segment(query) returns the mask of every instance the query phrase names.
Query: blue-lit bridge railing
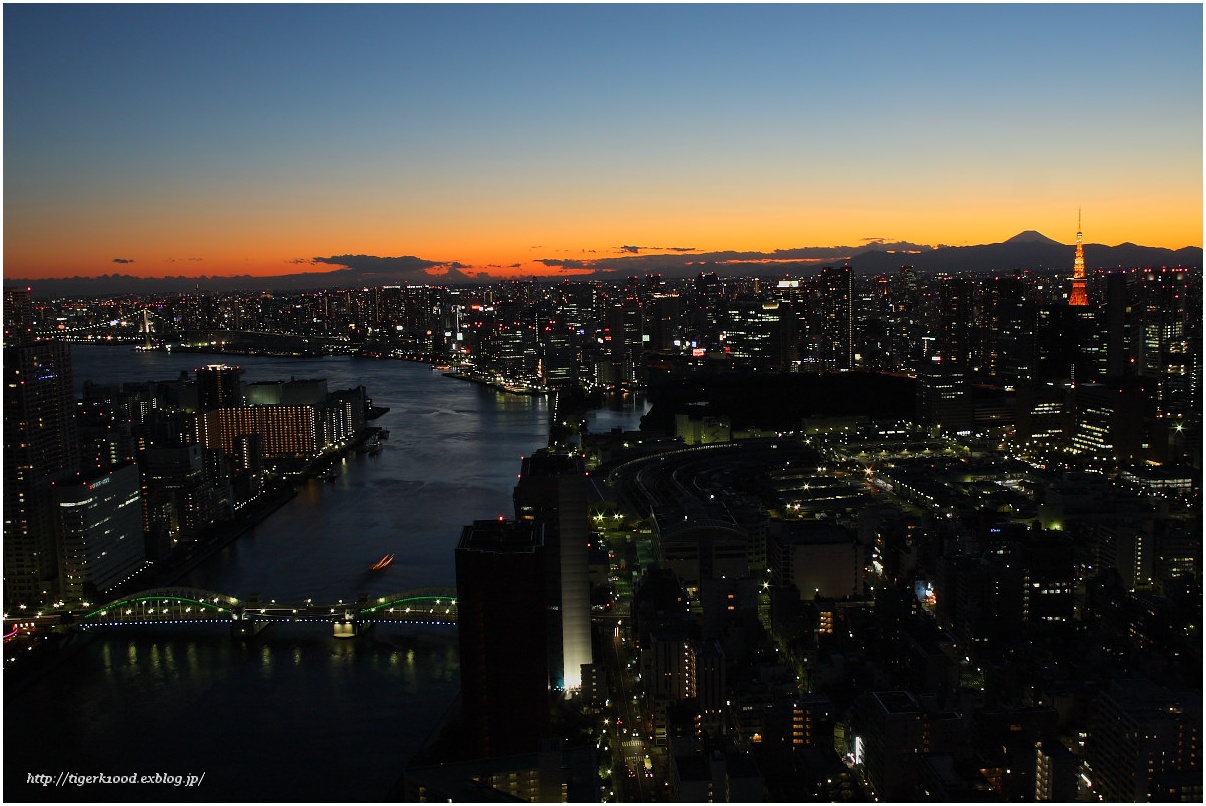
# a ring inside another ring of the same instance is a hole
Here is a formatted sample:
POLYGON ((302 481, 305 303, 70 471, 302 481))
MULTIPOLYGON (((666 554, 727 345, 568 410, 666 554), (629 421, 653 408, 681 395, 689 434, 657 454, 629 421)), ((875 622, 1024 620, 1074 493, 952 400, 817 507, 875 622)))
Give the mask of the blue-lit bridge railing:
POLYGON ((253 636, 269 624, 317 622, 331 623, 335 637, 354 637, 376 623, 451 625, 457 624, 456 591, 449 587, 430 587, 410 590, 382 597, 361 596, 353 601, 340 601, 334 604, 316 604, 310 598, 300 603, 283 603, 254 596, 241 600, 228 595, 191 588, 161 588, 138 592, 80 614, 79 623, 83 626, 126 626, 156 624, 217 623, 228 625, 236 638, 253 636))

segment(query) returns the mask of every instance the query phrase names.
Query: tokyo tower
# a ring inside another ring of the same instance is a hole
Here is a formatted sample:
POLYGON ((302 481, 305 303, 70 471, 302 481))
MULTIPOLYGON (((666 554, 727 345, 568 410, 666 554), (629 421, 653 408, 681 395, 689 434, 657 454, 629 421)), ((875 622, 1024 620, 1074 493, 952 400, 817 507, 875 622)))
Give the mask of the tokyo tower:
POLYGON ((1068 304, 1072 306, 1088 306, 1086 287, 1085 270, 1080 215, 1078 210, 1078 227, 1071 292, 1068 304))

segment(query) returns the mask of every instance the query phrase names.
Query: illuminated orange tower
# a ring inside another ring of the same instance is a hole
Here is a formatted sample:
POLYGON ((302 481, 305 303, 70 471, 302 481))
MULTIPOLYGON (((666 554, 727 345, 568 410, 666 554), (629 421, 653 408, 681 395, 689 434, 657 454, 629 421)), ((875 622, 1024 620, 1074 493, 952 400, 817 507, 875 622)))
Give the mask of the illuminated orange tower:
POLYGON ((1069 306, 1087 306, 1088 302, 1086 289, 1085 268, 1081 227, 1079 210, 1078 213, 1078 230, 1076 238, 1076 245, 1071 293, 1069 299, 1069 306))

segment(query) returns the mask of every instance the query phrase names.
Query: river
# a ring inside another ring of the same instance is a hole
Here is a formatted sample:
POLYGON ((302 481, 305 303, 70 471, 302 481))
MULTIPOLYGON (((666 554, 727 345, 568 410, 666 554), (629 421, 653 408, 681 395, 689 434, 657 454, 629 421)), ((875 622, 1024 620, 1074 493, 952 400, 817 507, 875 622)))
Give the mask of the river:
MULTIPOLYGON (((168 626, 102 634, 37 683, 4 698, 4 800, 169 801, 380 801, 447 710, 460 687, 455 628, 382 627, 356 641, 338 641, 322 626, 273 625, 249 644, 234 643, 222 627, 168 626), (67 792, 29 782, 29 774, 202 775, 199 785, 90 783, 67 792)), ((463 526, 476 519, 514 516, 511 495, 522 457, 547 444, 547 400, 509 394, 442 375, 423 364, 342 356, 308 359, 130 352, 127 347, 76 346, 72 349, 75 384, 170 379, 206 363, 238 364, 246 382, 326 377, 330 391, 364 385, 375 405, 391 409, 374 423, 391 431, 380 453, 348 455, 334 484, 311 481, 298 496, 254 529, 190 572, 179 584, 242 597, 253 593, 280 601, 351 599, 362 593, 379 596, 418 587, 455 585, 453 550, 463 526), (370 573, 367 566, 388 552, 397 555, 389 569, 370 573)), ((637 428, 643 406, 591 412, 590 429, 637 428)))

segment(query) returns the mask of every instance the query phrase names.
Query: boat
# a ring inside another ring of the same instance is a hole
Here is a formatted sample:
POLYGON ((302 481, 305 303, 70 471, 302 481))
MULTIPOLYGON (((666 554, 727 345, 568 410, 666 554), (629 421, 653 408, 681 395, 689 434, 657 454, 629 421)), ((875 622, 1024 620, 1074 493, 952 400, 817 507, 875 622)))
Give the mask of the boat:
POLYGON ((373 454, 379 453, 382 447, 381 441, 378 435, 375 434, 365 441, 365 448, 368 453, 373 454))
POLYGON ((369 570, 381 570, 389 566, 393 562, 394 554, 387 554, 378 561, 369 567, 369 570))
POLYGON ((376 435, 381 439, 387 439, 389 436, 389 430, 385 428, 380 428, 376 435))

